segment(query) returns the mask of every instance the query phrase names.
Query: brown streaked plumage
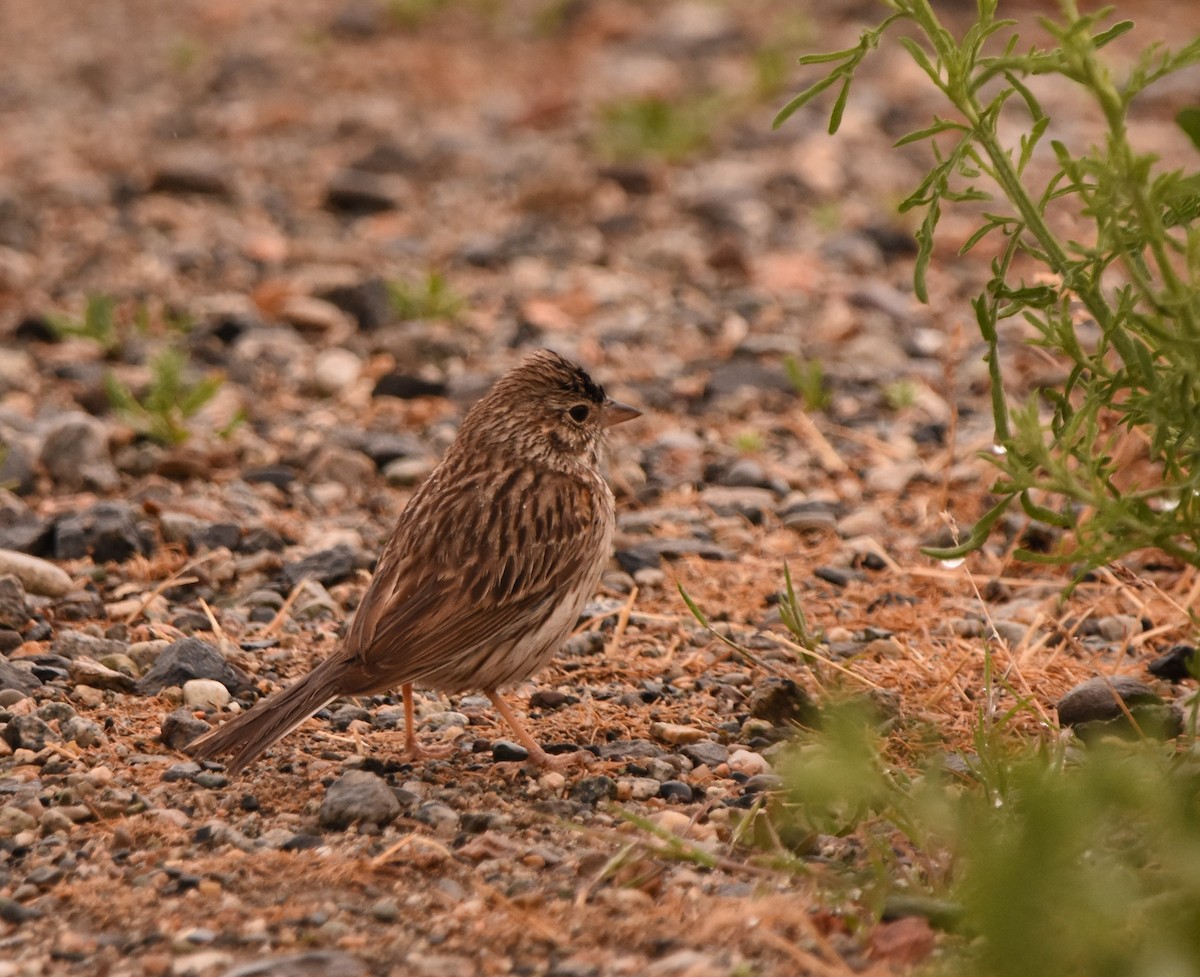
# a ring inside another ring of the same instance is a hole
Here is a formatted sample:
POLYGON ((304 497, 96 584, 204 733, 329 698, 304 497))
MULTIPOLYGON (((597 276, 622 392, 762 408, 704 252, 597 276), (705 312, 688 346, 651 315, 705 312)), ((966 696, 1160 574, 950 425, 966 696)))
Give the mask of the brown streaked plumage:
POLYGON ((530 736, 497 692, 532 675, 548 662, 572 628, 609 557, 615 514, 614 499, 598 468, 604 429, 639 415, 639 411, 614 401, 579 367, 552 351, 540 350, 509 372, 469 411, 445 457, 409 501, 381 555, 373 578, 339 649, 302 679, 193 743, 189 750, 199 758, 233 754, 227 766, 234 774, 331 700, 344 695, 370 695, 401 687, 404 695, 408 749, 420 756, 414 733, 411 692, 414 684, 446 692, 483 689, 539 765, 552 765, 567 758, 550 758, 530 736))

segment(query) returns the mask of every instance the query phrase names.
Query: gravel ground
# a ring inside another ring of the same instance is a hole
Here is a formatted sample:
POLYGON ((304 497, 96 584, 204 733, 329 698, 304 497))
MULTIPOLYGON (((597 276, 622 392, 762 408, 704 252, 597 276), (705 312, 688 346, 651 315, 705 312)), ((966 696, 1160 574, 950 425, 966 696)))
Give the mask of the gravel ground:
MULTIPOLYGON (((0 4, 0 122, 0 693, 0 975, 300 975, 757 977, 902 971, 935 949, 934 935, 889 922, 829 880, 858 857, 846 838, 755 838, 765 809, 782 805, 779 756, 832 693, 866 694, 890 730, 895 758, 970 748, 990 635, 1013 691, 1039 704, 1016 725, 1054 730, 1059 696, 1096 675, 1137 676, 1147 660, 1189 636, 1196 573, 1152 558, 1098 576, 1061 603, 1061 572, 1013 564, 1010 550, 1044 529, 1013 519, 964 567, 939 566, 919 553, 988 507, 990 425, 985 372, 967 301, 987 272, 986 257, 936 253, 928 308, 911 296, 912 226, 894 207, 923 176, 921 149, 890 144, 938 110, 896 51, 869 65, 835 140, 815 110, 772 133, 772 113, 807 76, 788 62, 801 51, 850 46, 873 13, 849 2, 807 12, 783 3, 286 2, 0 4), (448 760, 405 763, 399 697, 335 702, 236 780, 180 751, 196 733, 305 671, 334 647, 398 511, 449 442, 465 407, 526 351, 546 344, 578 358, 646 417, 614 431, 609 463, 620 511, 615 557, 568 646, 514 697, 541 742, 590 751, 592 763, 564 773, 531 770, 482 696, 418 696, 423 736, 456 747, 448 760), (176 401, 212 376, 216 394, 174 416, 111 408, 115 388, 171 395, 167 350, 181 366, 176 401), (827 663, 810 670, 779 616, 785 563, 827 663), (681 106, 659 127, 631 123, 655 97, 681 106), (797 394, 796 370, 824 384, 820 404, 797 394), (711 618, 706 629, 687 611, 678 586, 711 618)), ((1195 168, 1171 117, 1195 90, 1182 85, 1146 100, 1135 130, 1142 143, 1195 168)), ((1153 13, 1134 39, 1194 37, 1200 11, 1135 4, 1153 13)), ((1014 390, 1054 375, 1015 325, 1007 339, 1014 390)), ((1065 92, 1046 93, 1060 138, 1086 138, 1095 120, 1065 92)), ((949 242, 970 233, 969 216, 946 215, 949 242)))

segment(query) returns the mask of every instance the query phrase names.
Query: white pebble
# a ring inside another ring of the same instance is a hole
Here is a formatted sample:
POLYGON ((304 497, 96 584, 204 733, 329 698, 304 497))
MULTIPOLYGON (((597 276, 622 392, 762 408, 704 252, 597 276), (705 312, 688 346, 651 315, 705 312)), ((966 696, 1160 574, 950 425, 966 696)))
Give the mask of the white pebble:
POLYGON ((335 396, 350 388, 359 378, 361 374, 362 364, 358 356, 352 352, 341 347, 334 347, 323 351, 316 356, 313 368, 313 384, 322 395, 335 396))
POLYGON ((191 679, 183 684, 183 698, 185 703, 189 708, 210 711, 218 710, 227 704, 231 699, 231 695, 224 685, 213 679, 191 679))

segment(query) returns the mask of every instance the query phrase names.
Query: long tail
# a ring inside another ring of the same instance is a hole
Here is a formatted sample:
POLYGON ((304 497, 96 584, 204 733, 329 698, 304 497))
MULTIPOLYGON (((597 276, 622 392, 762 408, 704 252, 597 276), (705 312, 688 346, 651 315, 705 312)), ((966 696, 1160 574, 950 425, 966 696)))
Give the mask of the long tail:
POLYGON ((267 749, 339 695, 339 668, 330 667, 332 659, 328 659, 313 671, 287 688, 273 695, 252 709, 195 740, 186 749, 194 758, 205 759, 224 754, 233 754, 226 767, 235 776, 267 749))

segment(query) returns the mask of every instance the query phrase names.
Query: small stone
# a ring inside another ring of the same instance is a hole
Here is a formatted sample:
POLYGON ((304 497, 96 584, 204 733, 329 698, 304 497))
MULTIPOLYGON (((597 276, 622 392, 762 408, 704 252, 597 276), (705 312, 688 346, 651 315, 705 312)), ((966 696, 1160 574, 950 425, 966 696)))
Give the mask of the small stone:
POLYGON ((72 590, 73 586, 71 579, 62 569, 47 561, 27 554, 0 548, 0 575, 12 575, 18 578, 26 592, 55 598, 64 596, 72 590))
POLYGON ((79 658, 71 661, 68 670, 71 679, 77 684, 87 685, 94 688, 123 692, 130 692, 134 690, 136 683, 130 676, 109 668, 90 658, 79 658))
POLYGON ((398 904, 395 899, 387 898, 383 898, 372 904, 369 909, 370 915, 375 919, 382 922, 396 922, 400 917, 400 912, 398 904))
POLYGON ((99 724, 83 717, 75 716, 60 723, 60 731, 64 739, 75 743, 79 746, 86 749, 100 744, 104 739, 104 734, 99 724))
POLYGON ((0 808, 0 837, 12 837, 24 831, 31 831, 37 828, 39 822, 34 817, 15 805, 6 805, 0 808))
POLYGON ((671 803, 691 803, 693 799, 693 790, 687 783, 676 780, 663 781, 659 787, 658 796, 671 803))
POLYGON ((170 152, 159 162, 150 178, 148 191, 154 193, 177 194, 192 194, 222 197, 231 197, 232 185, 229 165, 225 159, 204 148, 185 148, 170 152))
POLYGON ((179 708, 168 714, 162 722, 159 738, 169 749, 183 751, 189 743, 211 729, 209 724, 197 718, 186 708, 179 708))
POLYGON ((660 722, 653 722, 650 727, 649 732, 650 736, 662 742, 679 745, 695 743, 709 738, 708 732, 698 728, 679 724, 660 722))
POLYGON ((725 746, 711 740, 703 740, 683 746, 678 752, 697 766, 705 765, 711 769, 726 761, 729 756, 729 751, 725 746))
POLYGON ((649 777, 636 777, 632 778, 623 778, 617 781, 617 800, 632 800, 639 801, 658 796, 661 785, 659 781, 649 777))
POLYGON ((1166 739, 1176 737, 1183 730, 1183 717, 1178 707, 1165 702, 1152 687, 1130 676, 1100 676, 1078 684, 1064 695, 1056 705, 1061 725, 1073 728, 1078 736, 1086 742, 1108 735, 1137 739, 1143 735, 1166 739), (1130 723, 1126 710, 1133 718, 1134 723, 1130 723))
POLYGON ((232 698, 228 689, 221 682, 211 679, 196 678, 186 681, 182 687, 184 702, 189 708, 210 711, 217 711, 223 708, 232 698))
POLYGON ((168 686, 181 686, 192 678, 215 679, 235 694, 250 688, 251 683, 247 675, 225 659, 215 647, 197 638, 185 638, 170 644, 158 657, 154 664, 137 685, 137 691, 143 695, 156 695, 168 686))
POLYGON ((372 173, 347 167, 335 174, 328 183, 325 198, 325 205, 328 209, 356 216, 378 213, 397 209, 404 184, 401 179, 393 176, 372 173))
POLYGON ((315 552, 298 561, 286 563, 283 568, 282 575, 284 583, 290 591, 306 577, 327 587, 345 580, 353 574, 356 568, 356 552, 344 542, 333 547, 315 552))
POLYGON ((416 820, 433 828, 436 833, 444 837, 452 837, 459 831, 460 819, 459 814, 447 805, 437 801, 427 801, 422 803, 412 812, 411 817, 416 820))
POLYGON ((333 347, 318 354, 313 363, 313 382, 319 392, 326 396, 335 396, 349 389, 359 378, 362 368, 361 360, 352 351, 339 347, 333 347))
POLYGON ((48 432, 39 455, 39 461, 59 488, 69 491, 87 490, 110 492, 119 487, 119 479, 110 454, 107 430, 101 422, 81 412, 71 412, 58 419, 48 432))
POLYGON ((593 806, 603 800, 609 800, 617 797, 617 784, 612 778, 605 776, 597 776, 580 780, 571 787, 569 794, 570 798, 584 805, 593 806))
POLYGON ((742 785, 744 793, 749 794, 778 790, 783 787, 783 778, 775 774, 763 773, 748 777, 746 782, 742 785))
POLYGON ((44 684, 32 672, 4 658, 0 658, 0 690, 19 692, 23 696, 32 693, 44 684))
POLYGON ((384 326, 394 318, 389 290, 386 282, 381 277, 372 277, 353 285, 336 285, 319 292, 319 297, 330 302, 354 318, 360 330, 368 332, 384 326))
POLYGON ((173 764, 162 773, 161 778, 162 782, 169 782, 190 781, 202 771, 199 764, 193 761, 179 763, 173 764))
POLYGON ((572 696, 557 690, 544 689, 535 691, 530 697, 529 702, 530 708, 534 709, 555 710, 579 701, 577 697, 572 696))
POLYGON ((1178 682, 1195 676, 1197 669, 1200 665, 1200 656, 1194 646, 1182 644, 1173 647, 1168 652, 1152 661, 1146 668, 1155 677, 1173 682, 1178 682))
POLYGON ((379 775, 359 770, 351 770, 344 774, 328 788, 318 814, 320 824, 327 829, 344 830, 356 822, 384 826, 401 813, 400 803, 386 783, 379 775))
POLYGON ((10 573, 0 576, 0 628, 11 629, 19 632, 28 623, 29 613, 25 589, 21 581, 16 575, 10 573))
POLYGON ((735 750, 729 755, 728 764, 731 770, 751 777, 770 772, 770 763, 760 754, 745 750, 735 750))
POLYGON ((508 740, 498 740, 492 745, 493 762, 522 762, 528 759, 529 752, 525 747, 508 740))
POLYGON ((421 377, 397 371, 380 376, 372 392, 373 397, 389 396, 407 400, 428 397, 446 397, 448 388, 444 382, 427 380, 421 377))
POLYGON ((1126 641, 1142 632, 1142 623, 1139 617, 1131 615, 1113 615, 1100 618, 1096 622, 1096 631, 1106 641, 1116 643, 1126 641))
POLYGON ((44 749, 47 741, 59 741, 58 737, 47 723, 35 716, 21 715, 10 719, 0 734, 12 749, 26 749, 35 753, 44 749))
POLYGON ((127 648, 124 642, 95 636, 82 631, 60 628, 50 648, 52 654, 71 660, 91 660, 93 665, 100 664, 100 659, 110 655, 124 653, 127 648))

